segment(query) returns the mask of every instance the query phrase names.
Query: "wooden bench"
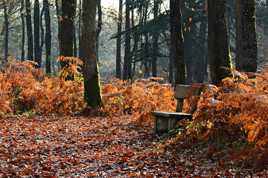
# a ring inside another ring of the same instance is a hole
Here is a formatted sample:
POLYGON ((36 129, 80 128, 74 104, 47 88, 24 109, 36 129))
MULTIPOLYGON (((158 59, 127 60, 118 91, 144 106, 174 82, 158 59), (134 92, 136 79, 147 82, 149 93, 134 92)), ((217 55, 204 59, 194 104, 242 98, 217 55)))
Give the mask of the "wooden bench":
POLYGON ((180 85, 180 84, 175 86, 175 96, 177 100, 177 107, 176 112, 164 112, 158 111, 152 112, 153 115, 155 119, 155 131, 156 133, 161 135, 161 134, 169 132, 171 130, 175 129, 178 122, 179 121, 184 119, 191 120, 192 118, 192 113, 184 113, 182 112, 184 99, 189 97, 192 96, 196 96, 200 95, 202 86, 202 85, 195 84, 197 85, 180 85))

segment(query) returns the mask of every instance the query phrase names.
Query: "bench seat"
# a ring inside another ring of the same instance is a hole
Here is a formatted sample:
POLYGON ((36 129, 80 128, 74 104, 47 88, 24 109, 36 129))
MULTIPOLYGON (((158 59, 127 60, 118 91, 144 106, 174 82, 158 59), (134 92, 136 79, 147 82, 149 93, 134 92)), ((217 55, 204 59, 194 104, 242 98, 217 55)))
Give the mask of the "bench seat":
POLYGON ((151 113, 153 114, 153 115, 157 117, 172 118, 180 120, 183 119, 190 119, 192 118, 192 114, 180 112, 164 112, 156 111, 151 113))

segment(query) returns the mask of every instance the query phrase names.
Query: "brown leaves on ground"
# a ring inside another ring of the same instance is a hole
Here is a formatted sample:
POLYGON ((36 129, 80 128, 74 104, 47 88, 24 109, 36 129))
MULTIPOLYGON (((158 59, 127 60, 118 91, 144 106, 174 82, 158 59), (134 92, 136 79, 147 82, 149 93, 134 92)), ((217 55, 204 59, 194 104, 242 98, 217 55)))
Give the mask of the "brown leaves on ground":
MULTIPOLYGON (((198 147, 194 142, 189 140, 187 148, 187 142, 176 142, 176 146, 169 141, 162 146, 159 141, 158 137, 155 136, 151 127, 145 127, 137 126, 133 121, 131 116, 122 116, 120 117, 102 117, 86 118, 81 117, 75 118, 63 117, 36 117, 31 119, 23 118, 19 118, 1 119, 0 126, 0 177, 25 177, 30 176, 53 177, 160 177, 201 177, 228 176, 240 175, 243 177, 250 174, 250 170, 231 167, 227 161, 226 165, 217 163, 203 156, 207 151, 205 147, 198 147)), ((253 175, 266 176, 268 172, 263 171, 253 175)))
MULTIPOLYGON (((104 177, 112 177, 116 176, 127 177, 167 177, 220 176, 246 175, 252 172, 260 171, 267 168, 268 116, 268 71, 261 74, 255 74, 256 79, 250 79, 244 74, 231 78, 224 79, 221 87, 209 85, 199 98, 193 97, 189 99, 184 108, 185 111, 195 111, 193 123, 185 122, 186 131, 174 138, 160 141, 153 132, 151 111, 175 111, 175 102, 173 88, 169 85, 159 83, 159 78, 143 79, 130 83, 118 80, 114 80, 103 84, 103 95, 104 107, 100 110, 107 117, 91 117, 69 118, 68 115, 82 114, 86 106, 83 99, 83 83, 80 75, 76 75, 78 71, 75 64, 66 69, 67 73, 61 72, 61 77, 49 77, 33 66, 31 62, 20 62, 10 61, 6 68, 0 72, 0 139, 0 177, 11 176, 9 177, 36 175, 55 177, 59 176, 104 177), (75 81, 65 81, 63 76, 68 76, 68 70, 74 71, 75 81), (33 115, 32 119, 26 118, 33 115)), ((268 174, 266 170, 254 175, 263 176, 268 174)), ((77 63, 77 59, 72 59, 72 63, 77 63)))

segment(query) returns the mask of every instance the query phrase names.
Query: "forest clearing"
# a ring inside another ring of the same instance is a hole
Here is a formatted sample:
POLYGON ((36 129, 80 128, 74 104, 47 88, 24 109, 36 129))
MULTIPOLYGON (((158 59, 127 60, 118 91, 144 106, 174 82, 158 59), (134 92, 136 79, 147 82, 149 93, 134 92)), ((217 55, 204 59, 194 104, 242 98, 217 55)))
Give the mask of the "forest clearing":
POLYGON ((268 0, 260 0, 123 0, 0 0, 0 41, 2 45, 0 51, 0 177, 45 177, 49 178, 66 177, 194 177, 268 177, 268 0))

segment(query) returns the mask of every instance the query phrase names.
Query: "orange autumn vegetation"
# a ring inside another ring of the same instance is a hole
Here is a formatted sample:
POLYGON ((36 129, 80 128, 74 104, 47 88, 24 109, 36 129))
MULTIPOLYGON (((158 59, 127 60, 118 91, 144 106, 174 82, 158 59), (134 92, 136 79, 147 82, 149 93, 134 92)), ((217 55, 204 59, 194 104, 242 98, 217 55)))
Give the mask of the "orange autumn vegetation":
MULTIPOLYGON (((69 63, 70 64, 59 73, 59 77, 51 77, 47 76, 40 70, 35 68, 33 63, 29 61, 21 62, 13 60, 8 63, 5 69, 0 72, 0 117, 10 116, 10 115, 26 113, 30 112, 35 114, 46 115, 55 114, 66 115, 80 113, 85 109, 86 105, 83 98, 83 85, 82 78, 77 69, 81 64, 77 58, 62 58, 61 56, 60 61, 69 63), (66 81, 65 78, 70 75, 74 77, 74 81, 66 81)), ((156 109, 163 110, 175 110, 175 103, 173 91, 169 85, 161 85, 156 82, 153 82, 149 80, 135 82, 132 84, 118 80, 113 80, 102 85, 103 91, 103 96, 104 106, 101 110, 111 116, 116 116, 126 114, 132 114, 136 118, 149 119, 151 111, 156 109)))
MULTIPOLYGON (((234 75, 236 77, 224 79, 222 87, 210 86, 203 92, 197 105, 197 109, 194 115, 194 121, 187 128, 188 133, 203 139, 212 139, 221 141, 235 139, 243 139, 261 148, 267 146, 268 140, 268 69, 264 72, 256 75, 256 79, 250 79, 244 74, 234 75)), ((19 62, 14 60, 9 62, 5 69, 0 72, 0 117, 12 116, 18 114, 29 113, 44 115, 58 114, 61 115, 71 115, 81 113, 86 107, 83 97, 83 84, 81 75, 76 75, 79 71, 72 64, 68 70, 75 71, 75 80, 73 81, 65 81, 63 77, 68 75, 61 70, 60 77, 48 77, 40 70, 35 68, 31 61, 19 62)), ((175 103, 173 88, 169 85, 159 83, 157 78, 143 80, 138 80, 132 83, 114 79, 106 83, 102 83, 102 89, 104 106, 101 110, 109 116, 129 115, 141 123, 152 123, 151 111, 157 110, 164 111, 175 111, 175 103)), ((75 65, 81 65, 77 60, 71 59, 75 65)))
POLYGON ((257 76, 253 78, 248 78, 248 75, 234 71, 234 78, 227 78, 222 81, 222 87, 217 87, 212 85, 208 86, 201 96, 197 106, 197 110, 194 114, 194 121, 188 129, 189 133, 196 134, 199 138, 201 137, 210 140, 223 141, 230 142, 228 141, 246 140, 259 148, 265 148, 268 144, 268 70, 264 70, 261 74, 253 74, 257 76))

